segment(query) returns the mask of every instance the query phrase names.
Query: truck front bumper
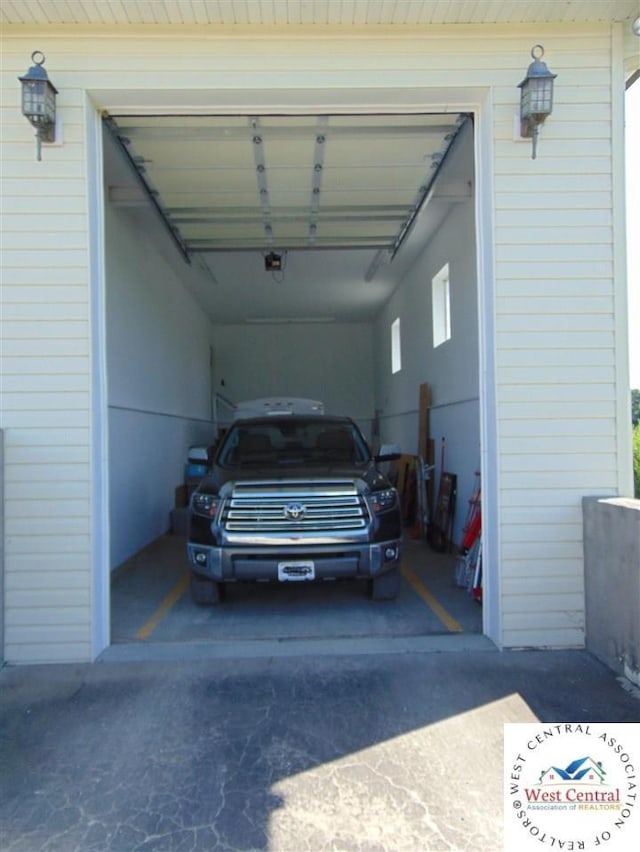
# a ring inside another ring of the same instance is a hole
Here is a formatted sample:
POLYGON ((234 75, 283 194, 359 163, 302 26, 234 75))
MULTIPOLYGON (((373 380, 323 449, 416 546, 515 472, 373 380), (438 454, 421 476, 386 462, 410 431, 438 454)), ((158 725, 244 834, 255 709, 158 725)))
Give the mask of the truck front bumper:
POLYGON ((345 543, 343 547, 319 547, 299 546, 271 548, 241 547, 221 547, 195 543, 188 543, 188 555, 194 572, 219 582, 248 581, 277 581, 282 578, 282 566, 299 563, 312 564, 314 580, 328 580, 342 578, 375 578, 399 566, 401 558, 401 540, 394 540, 365 544, 345 543))

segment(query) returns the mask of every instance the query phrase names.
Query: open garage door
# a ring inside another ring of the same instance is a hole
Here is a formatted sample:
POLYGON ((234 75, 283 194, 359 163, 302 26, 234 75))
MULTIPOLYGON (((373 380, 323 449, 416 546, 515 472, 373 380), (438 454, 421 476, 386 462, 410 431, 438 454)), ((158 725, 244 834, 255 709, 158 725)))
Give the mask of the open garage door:
POLYGON ((479 602, 454 585, 456 553, 480 463, 473 131, 471 116, 461 113, 257 115, 110 115, 105 119, 111 544, 113 641, 164 640, 277 637, 403 635, 482 630, 479 602), (314 589, 238 588, 216 614, 195 609, 187 597, 185 539, 167 533, 172 510, 183 498, 187 446, 213 443, 239 400, 281 394, 322 399, 328 412, 353 416, 371 443, 398 442, 405 452, 403 484, 411 501, 411 466, 419 447, 419 388, 426 382, 432 391, 429 432, 438 449, 433 458, 431 500, 436 502, 442 472, 456 473, 456 510, 449 529, 450 545, 439 554, 417 533, 416 508, 406 507, 406 564, 402 594, 383 614, 347 583, 314 589))

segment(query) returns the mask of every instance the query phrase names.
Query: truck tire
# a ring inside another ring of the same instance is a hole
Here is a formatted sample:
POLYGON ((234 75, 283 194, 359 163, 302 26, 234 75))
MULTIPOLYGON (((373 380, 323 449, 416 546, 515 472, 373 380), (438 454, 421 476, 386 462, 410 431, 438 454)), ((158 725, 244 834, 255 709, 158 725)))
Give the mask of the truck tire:
POLYGON ((370 590, 371 599, 376 601, 387 600, 395 600, 399 592, 401 580, 400 570, 397 567, 372 580, 370 590))
POLYGON ((193 602, 199 605, 216 605, 222 602, 222 584, 204 577, 192 572, 190 579, 190 589, 193 602))

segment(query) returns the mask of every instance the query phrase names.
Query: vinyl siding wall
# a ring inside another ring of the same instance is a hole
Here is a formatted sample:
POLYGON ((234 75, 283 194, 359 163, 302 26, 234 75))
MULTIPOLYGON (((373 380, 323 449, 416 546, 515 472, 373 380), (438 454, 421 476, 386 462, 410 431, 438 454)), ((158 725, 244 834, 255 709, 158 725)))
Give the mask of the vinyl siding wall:
POLYGON ((78 92, 76 109, 65 110, 65 146, 44 153, 42 163, 35 163, 35 145, 21 115, 14 63, 7 44, 2 81, 2 347, 2 427, 5 431, 5 658, 11 662, 82 660, 91 657, 91 522, 90 481, 91 359, 87 203, 83 142, 84 122, 78 92))
MULTIPOLYGON (((286 105, 291 92, 310 89, 309 107, 383 100, 380 91, 390 88, 420 102, 422 89, 433 89, 432 104, 444 107, 452 100, 449 87, 484 89, 493 147, 481 169, 491 217, 495 239, 495 279, 482 282, 492 295, 479 301, 492 312, 482 319, 497 335, 483 344, 481 388, 493 389, 493 361, 495 356, 498 446, 490 447, 483 461, 495 467, 495 594, 504 617, 491 636, 501 645, 582 645, 584 620, 580 499, 583 494, 613 495, 629 486, 629 452, 623 447, 619 379, 626 353, 621 347, 619 246, 613 244, 621 233, 613 193, 622 127, 612 106, 612 64, 622 64, 618 37, 607 26, 561 28, 448 27, 360 29, 339 33, 329 28, 273 30, 155 28, 150 36, 141 31, 4 27, 2 87, 3 167, 3 427, 6 431, 5 655, 12 662, 89 659, 100 650, 91 644, 91 496, 92 392, 91 302, 88 242, 88 165, 85 147, 86 93, 100 106, 171 101, 175 106, 228 104, 252 89, 254 105, 286 105), (45 149, 38 164, 31 132, 20 112, 18 75, 25 73, 34 49, 45 52, 47 72, 57 88, 65 144, 45 149), (554 113, 542 130, 537 161, 530 160, 530 144, 514 141, 514 115, 532 44, 543 42, 549 67, 558 74, 554 113)), ((482 252, 491 270, 491 249, 482 252)))

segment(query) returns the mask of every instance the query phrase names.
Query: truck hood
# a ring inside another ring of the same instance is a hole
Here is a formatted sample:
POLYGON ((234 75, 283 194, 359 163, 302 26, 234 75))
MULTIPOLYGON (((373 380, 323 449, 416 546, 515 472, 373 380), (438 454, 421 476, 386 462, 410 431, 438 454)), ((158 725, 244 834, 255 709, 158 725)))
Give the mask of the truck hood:
POLYGON ((390 481, 376 466, 373 460, 358 465, 337 463, 333 464, 277 465, 262 465, 223 467, 216 467, 201 481, 198 491, 217 493, 227 482, 260 481, 268 480, 274 482, 298 479, 305 482, 318 479, 339 479, 362 480, 371 491, 390 487, 390 481))

